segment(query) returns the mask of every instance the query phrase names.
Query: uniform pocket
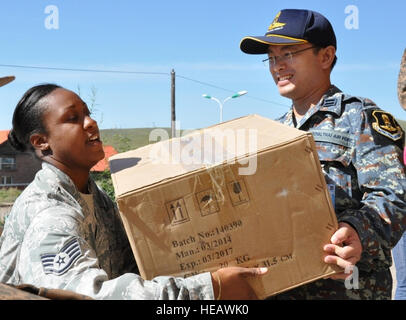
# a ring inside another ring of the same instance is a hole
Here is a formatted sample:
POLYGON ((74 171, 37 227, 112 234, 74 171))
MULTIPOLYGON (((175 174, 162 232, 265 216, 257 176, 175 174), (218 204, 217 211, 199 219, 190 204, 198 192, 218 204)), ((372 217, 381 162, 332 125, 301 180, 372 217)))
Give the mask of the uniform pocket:
POLYGON ((350 165, 354 150, 355 143, 353 138, 347 134, 336 134, 329 131, 324 132, 322 130, 312 131, 316 144, 316 146, 320 161, 332 162, 336 162, 341 163, 344 167, 348 167, 350 165), (333 137, 319 136, 314 133, 316 132, 321 133, 322 131, 324 135, 330 134, 331 135, 335 135, 336 139, 333 139, 333 137), (336 142, 331 142, 327 140, 335 141, 336 142), (346 141, 340 142, 345 139, 346 141))
POLYGON ((320 161, 327 162, 337 162, 337 164, 341 163, 345 167, 349 166, 352 158, 353 148, 350 148, 342 146, 329 143, 321 142, 316 142, 316 146, 320 161))

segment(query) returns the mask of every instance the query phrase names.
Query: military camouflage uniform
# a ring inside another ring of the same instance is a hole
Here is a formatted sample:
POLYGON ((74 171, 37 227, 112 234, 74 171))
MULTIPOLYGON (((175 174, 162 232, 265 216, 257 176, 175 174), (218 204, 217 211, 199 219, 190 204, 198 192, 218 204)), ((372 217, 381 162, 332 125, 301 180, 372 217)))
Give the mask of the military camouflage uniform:
POLYGON ((406 48, 405 50, 402 58, 398 80, 398 95, 401 106, 406 110, 406 48))
MULTIPOLYGON (((297 125, 291 110, 277 121, 313 133, 319 157, 326 180, 330 190, 338 221, 348 223, 356 229, 360 238, 363 250, 361 259, 356 265, 359 272, 359 289, 346 289, 344 280, 320 280, 278 295, 275 299, 391 299, 392 280, 390 271, 391 261, 391 250, 404 232, 406 221, 406 181, 401 148, 404 143, 404 133, 390 114, 383 112, 370 100, 344 94, 333 85, 316 106, 310 109, 297 125)), ((349 283, 355 285, 354 278, 349 283)))
POLYGON ((116 207, 106 194, 99 189, 93 181, 89 179, 89 188, 94 200, 94 214, 88 207, 70 178, 57 168, 44 162, 41 169, 37 174, 34 180, 24 191, 16 201, 6 221, 0 241, 0 281, 14 285, 29 284, 39 287, 69 290, 97 299, 214 299, 210 273, 206 273, 189 278, 157 277, 150 281, 145 281, 135 273, 136 265, 116 207))

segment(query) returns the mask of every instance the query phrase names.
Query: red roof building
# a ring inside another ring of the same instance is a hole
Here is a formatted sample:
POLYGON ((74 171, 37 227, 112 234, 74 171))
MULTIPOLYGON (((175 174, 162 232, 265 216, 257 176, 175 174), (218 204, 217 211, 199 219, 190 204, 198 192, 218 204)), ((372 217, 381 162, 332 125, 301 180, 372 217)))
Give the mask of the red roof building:
POLYGON ((109 170, 109 166, 108 161, 109 157, 110 157, 118 153, 114 148, 113 146, 107 145, 103 145, 103 147, 105 154, 105 158, 99 161, 91 170, 92 171, 98 172, 102 172, 106 170, 109 170))
POLYGON ((9 130, 0 130, 0 188, 6 188, 15 187, 21 189, 25 188, 34 178, 36 173, 41 167, 41 161, 35 157, 31 152, 18 152, 12 148, 8 141, 8 136, 9 130))
POLYGON ((0 130, 0 144, 1 144, 7 140, 8 140, 8 138, 9 130, 0 130))

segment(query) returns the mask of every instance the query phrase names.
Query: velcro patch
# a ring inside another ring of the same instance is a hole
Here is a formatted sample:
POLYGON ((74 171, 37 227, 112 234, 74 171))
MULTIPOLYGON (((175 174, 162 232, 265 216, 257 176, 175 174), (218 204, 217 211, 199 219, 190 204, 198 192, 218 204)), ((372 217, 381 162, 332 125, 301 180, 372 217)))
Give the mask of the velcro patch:
POLYGON ((59 252, 55 254, 45 254, 41 255, 41 260, 45 274, 50 274, 61 275, 68 271, 73 264, 82 254, 82 252, 78 240, 74 238, 61 248, 59 252))
POLYGON ((401 128, 397 122, 391 114, 380 110, 376 110, 371 113, 375 121, 372 123, 372 128, 377 132, 382 135, 394 141, 400 140, 403 136, 403 132, 401 128))

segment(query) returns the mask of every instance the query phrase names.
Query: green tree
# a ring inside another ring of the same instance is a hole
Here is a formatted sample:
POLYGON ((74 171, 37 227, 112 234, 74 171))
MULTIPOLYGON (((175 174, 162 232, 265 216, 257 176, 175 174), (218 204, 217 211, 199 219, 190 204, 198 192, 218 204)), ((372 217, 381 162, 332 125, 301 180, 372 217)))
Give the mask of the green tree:
POLYGON ((0 191, 0 203, 13 203, 17 197, 21 194, 22 191, 16 188, 1 188, 0 191))
POLYGON ((115 194, 110 171, 107 169, 102 172, 91 172, 91 176, 99 187, 105 191, 110 198, 114 201, 115 201, 115 194))

